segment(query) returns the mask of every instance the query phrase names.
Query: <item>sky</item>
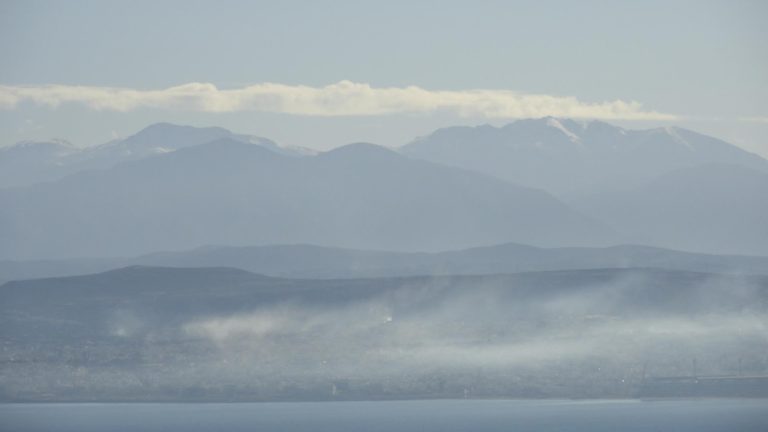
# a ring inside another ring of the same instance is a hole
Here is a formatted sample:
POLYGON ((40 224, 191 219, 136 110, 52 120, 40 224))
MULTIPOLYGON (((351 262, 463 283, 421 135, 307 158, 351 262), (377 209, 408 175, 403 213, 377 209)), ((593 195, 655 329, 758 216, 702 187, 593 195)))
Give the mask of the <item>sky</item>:
POLYGON ((768 28, 768 1, 655 1, 633 2, 597 1, 215 1, 32 1, 0 0, 0 146, 22 141, 61 138, 86 147, 129 135, 155 122, 225 127, 234 131, 267 137, 283 144, 325 149, 361 140, 395 147, 443 126, 488 124, 501 125, 519 118, 547 116, 600 119, 632 129, 676 125, 712 135, 768 157, 768 28))

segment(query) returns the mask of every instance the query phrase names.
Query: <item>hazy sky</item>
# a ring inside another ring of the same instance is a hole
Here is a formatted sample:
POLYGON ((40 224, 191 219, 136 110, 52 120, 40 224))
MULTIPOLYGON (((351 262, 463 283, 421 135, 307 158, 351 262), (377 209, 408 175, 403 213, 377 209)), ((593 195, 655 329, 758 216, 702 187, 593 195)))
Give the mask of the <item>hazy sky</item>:
POLYGON ((0 0, 0 145, 27 139, 65 138, 84 146, 131 134, 154 121, 221 126, 240 132, 260 135, 285 143, 325 149, 357 140, 396 146, 445 125, 503 124, 516 118, 548 116, 600 118, 632 129, 674 124, 709 133, 768 157, 768 2, 756 1, 579 1, 494 2, 404 1, 344 1, 200 2, 18 1, 0 0))

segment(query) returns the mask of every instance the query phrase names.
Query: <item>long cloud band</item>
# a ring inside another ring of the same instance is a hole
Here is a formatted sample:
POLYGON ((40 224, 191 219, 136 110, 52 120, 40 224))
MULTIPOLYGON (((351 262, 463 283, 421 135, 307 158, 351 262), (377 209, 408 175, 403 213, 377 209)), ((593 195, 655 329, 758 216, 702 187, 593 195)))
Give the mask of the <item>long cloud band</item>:
POLYGON ((0 86, 0 109, 11 110, 24 102, 54 108, 66 104, 79 104, 94 110, 129 111, 143 108, 206 112, 258 111, 313 116, 367 116, 406 113, 452 112, 462 116, 476 116, 492 118, 519 118, 553 116, 560 117, 639 120, 675 120, 677 116, 642 109, 640 102, 619 100, 591 103, 581 101, 576 98, 537 94, 524 94, 507 90, 478 89, 466 90, 429 90, 414 86, 377 88, 364 83, 341 81, 324 87, 263 83, 235 89, 220 89, 209 83, 190 83, 159 90, 141 90, 125 88, 59 85, 21 86, 0 86))

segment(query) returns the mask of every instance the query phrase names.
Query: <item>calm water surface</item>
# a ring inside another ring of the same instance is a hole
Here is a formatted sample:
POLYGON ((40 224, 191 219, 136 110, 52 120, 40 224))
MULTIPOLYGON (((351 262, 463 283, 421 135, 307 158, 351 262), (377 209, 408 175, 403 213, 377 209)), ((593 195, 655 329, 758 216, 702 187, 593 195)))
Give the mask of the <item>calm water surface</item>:
POLYGON ((459 400, 421 401, 295 403, 177 404, 0 404, 0 430, 20 432, 31 431, 98 432, 137 431, 283 431, 288 432, 311 431, 315 432, 336 431, 479 431, 664 431, 687 432, 715 431, 768 432, 768 400, 729 400, 623 401, 555 401, 459 400))

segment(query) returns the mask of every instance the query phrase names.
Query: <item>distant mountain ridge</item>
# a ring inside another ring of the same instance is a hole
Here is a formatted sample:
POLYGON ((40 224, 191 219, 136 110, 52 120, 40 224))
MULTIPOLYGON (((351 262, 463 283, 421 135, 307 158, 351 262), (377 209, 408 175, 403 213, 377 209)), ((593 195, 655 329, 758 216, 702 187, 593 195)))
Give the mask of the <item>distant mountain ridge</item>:
POLYGON ((673 171, 639 187, 620 192, 609 192, 586 196, 572 202, 580 210, 607 223, 627 236, 628 241, 696 251, 719 251, 723 253, 734 253, 758 255, 768 255, 768 173, 733 164, 710 164, 673 171))
POLYGON ((132 256, 159 250, 186 250, 205 244, 249 245, 305 243, 367 250, 436 251, 514 242, 548 247, 638 244, 713 254, 768 255, 768 196, 768 161, 720 140, 676 127, 630 130, 599 122, 550 118, 519 120, 499 128, 489 126, 444 128, 396 150, 360 142, 321 153, 279 146, 268 139, 236 134, 221 128, 198 128, 161 123, 150 126, 130 137, 85 150, 65 142, 23 143, 0 150, 0 259, 31 259, 88 256, 132 256), (2 190, 7 185, 35 185, 2 190))
POLYGON ((488 125, 473 127, 453 127, 440 129, 427 136, 419 138, 399 149, 408 156, 485 173, 519 184, 543 189, 564 197, 609 191, 618 191, 639 186, 659 176, 678 169, 713 163, 730 163, 768 172, 768 161, 760 157, 721 140, 681 128, 667 127, 644 130, 633 130, 617 127, 601 121, 580 121, 548 117, 515 121, 499 128, 488 125))
POLYGON ((548 117, 540 119, 520 120, 499 128, 489 126, 444 128, 408 144, 399 150, 409 156, 484 173, 516 183, 549 191, 595 219, 606 222, 619 233, 621 243, 642 244, 674 249, 719 254, 768 255, 768 167, 768 160, 718 139, 677 127, 667 127, 644 130, 629 130, 598 121, 585 122, 548 117))
POLYGON ((22 186, 47 181, 55 180, 65 174, 60 166, 61 162, 83 151, 66 140, 51 140, 49 141, 23 141, 9 147, 0 147, 0 188, 22 186))
POLYGON ((613 233, 603 225, 575 211, 545 192, 518 186, 485 175, 408 158, 383 147, 361 143, 345 146, 316 156, 294 157, 276 153, 266 148, 230 139, 224 139, 120 164, 110 169, 77 173, 56 182, 15 189, 0 190, 0 237, 6 239, 0 246, 0 257, 7 259, 52 258, 135 255, 160 250, 188 249, 203 244, 252 244, 309 243, 352 248, 409 251, 432 251, 470 247, 510 241, 548 246, 595 245, 610 243, 613 233))
POLYGON ((295 156, 314 154, 311 150, 302 148, 281 146, 266 138, 234 133, 221 127, 197 127, 177 125, 166 123, 156 123, 145 128, 133 135, 95 146, 82 148, 62 140, 21 142, 15 145, 0 148, 0 188, 26 186, 46 181, 58 180, 68 175, 87 170, 106 169, 121 163, 162 154, 226 138, 263 147, 280 154, 295 156))
POLYGON ((297 244, 290 245, 236 247, 208 246, 186 251, 155 253, 134 258, 100 259, 77 259, 53 261, 28 261, 24 262, 0 261, 0 281, 81 275, 136 265, 192 268, 211 267, 235 268, 276 277, 325 278, 392 277, 438 275, 504 274, 535 271, 568 270, 599 268, 651 268, 736 274, 768 274, 768 257, 724 256, 689 253, 650 247, 629 245, 600 248, 540 248, 517 244, 506 244, 455 251, 432 253, 403 253, 346 249, 297 244))

